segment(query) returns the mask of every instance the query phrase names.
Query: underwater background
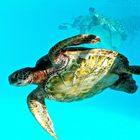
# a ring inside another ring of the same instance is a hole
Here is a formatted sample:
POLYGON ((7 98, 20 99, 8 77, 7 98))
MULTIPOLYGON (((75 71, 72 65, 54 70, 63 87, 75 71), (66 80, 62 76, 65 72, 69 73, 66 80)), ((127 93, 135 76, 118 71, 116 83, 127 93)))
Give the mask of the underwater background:
MULTIPOLYGON (((57 42, 65 38, 78 34, 78 31, 62 31, 58 29, 58 25, 77 16, 87 14, 89 7, 93 7, 103 15, 110 17, 113 19, 126 19, 122 21, 128 30, 128 34, 129 38, 120 45, 118 46, 117 51, 127 56, 131 64, 140 65, 140 0, 120 0, 116 1, 106 0, 66 0, 39 0, 5 0, 0 2, 0 62, 1 66, 0 71, 0 128, 0 140, 54 140, 47 132, 45 132, 34 118, 27 107, 26 98, 28 94, 37 86, 33 85, 22 87, 18 87, 10 86, 8 82, 8 76, 15 70, 29 66, 29 67, 33 67, 38 59, 49 52, 47 51, 57 42)), ((82 101, 70 103, 63 103, 46 100, 50 115, 53 121, 55 130, 60 140, 140 140, 140 87, 134 95, 108 89, 94 97, 82 101)), ((140 76, 134 76, 138 86, 140 86, 140 76)))

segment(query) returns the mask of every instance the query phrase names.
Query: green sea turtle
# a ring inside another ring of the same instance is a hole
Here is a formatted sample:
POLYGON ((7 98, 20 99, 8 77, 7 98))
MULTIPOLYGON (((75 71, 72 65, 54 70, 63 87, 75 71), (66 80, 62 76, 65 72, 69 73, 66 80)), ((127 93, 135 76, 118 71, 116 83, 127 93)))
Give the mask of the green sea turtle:
POLYGON ((27 99, 28 105, 31 111, 37 120, 45 130, 47 130, 54 138, 58 138, 57 137, 54 130, 53 125, 45 104, 45 98, 58 101, 64 102, 68 102, 81 100, 86 98, 91 97, 103 91, 104 89, 109 88, 122 91, 129 93, 134 93, 137 89, 136 82, 132 79, 132 74, 136 74, 140 75, 140 66, 129 66, 128 61, 126 57, 114 51, 102 49, 98 49, 78 47, 69 47, 72 46, 87 43, 95 44, 100 41, 100 38, 94 35, 86 34, 81 34, 64 40, 59 42, 53 47, 50 49, 49 53, 37 61, 35 68, 29 68, 29 67, 21 69, 13 73, 9 77, 9 81, 11 85, 21 86, 31 84, 36 84, 39 86, 30 93, 27 99))

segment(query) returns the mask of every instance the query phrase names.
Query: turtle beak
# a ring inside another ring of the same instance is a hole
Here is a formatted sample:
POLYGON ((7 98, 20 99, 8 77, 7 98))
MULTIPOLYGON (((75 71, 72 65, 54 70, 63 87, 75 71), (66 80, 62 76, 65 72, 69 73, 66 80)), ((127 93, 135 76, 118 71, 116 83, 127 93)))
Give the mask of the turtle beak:
POLYGON ((19 80, 19 74, 17 73, 11 73, 13 74, 9 75, 8 80, 10 85, 19 86, 23 85, 22 84, 22 80, 19 80))
POLYGON ((8 79, 10 84, 13 85, 18 86, 22 86, 26 85, 30 83, 29 81, 31 81, 30 75, 32 71, 32 68, 26 67, 28 68, 25 68, 18 70, 14 72, 10 75, 9 75, 8 79))
POLYGON ((9 80, 9 84, 15 86, 21 86, 25 85, 24 82, 15 78, 10 75, 8 78, 9 80))
POLYGON ((11 74, 8 78, 9 84, 11 85, 17 82, 16 81, 16 80, 11 74))
POLYGON ((19 85, 21 84, 19 82, 18 84, 17 78, 14 77, 12 73, 8 78, 9 84, 12 85, 16 85, 14 86, 19 85))

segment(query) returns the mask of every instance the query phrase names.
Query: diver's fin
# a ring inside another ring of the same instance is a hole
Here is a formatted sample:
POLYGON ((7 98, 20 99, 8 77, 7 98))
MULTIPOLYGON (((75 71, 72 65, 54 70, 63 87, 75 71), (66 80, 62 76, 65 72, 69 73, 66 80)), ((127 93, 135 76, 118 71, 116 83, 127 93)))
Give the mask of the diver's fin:
POLYGON ((27 99, 28 106, 30 110, 34 116, 43 128, 48 131, 49 134, 53 136, 53 137, 57 139, 57 137, 54 131, 53 124, 49 115, 49 114, 45 105, 45 97, 43 93, 40 88, 36 88, 36 89, 32 91, 29 95, 27 99))

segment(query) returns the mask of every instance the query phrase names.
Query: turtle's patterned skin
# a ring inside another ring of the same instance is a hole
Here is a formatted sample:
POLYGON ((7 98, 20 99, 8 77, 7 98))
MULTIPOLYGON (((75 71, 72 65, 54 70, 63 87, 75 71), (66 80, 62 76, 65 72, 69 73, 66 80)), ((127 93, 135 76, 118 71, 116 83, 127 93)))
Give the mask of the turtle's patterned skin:
POLYGON ((58 101, 64 102, 68 102, 80 100, 93 96, 103 91, 104 89, 109 88, 122 91, 129 93, 134 93, 137 89, 136 82, 132 79, 132 74, 140 74, 140 66, 129 66, 129 63, 126 57, 114 51, 102 49, 95 49, 89 48, 75 47, 67 48, 70 46, 88 43, 94 44, 100 41, 100 38, 94 35, 82 34, 83 35, 78 35, 64 40, 59 42, 53 47, 50 49, 49 53, 37 61, 35 68, 25 68, 17 71, 13 73, 9 76, 9 80, 10 84, 13 84, 19 86, 30 84, 36 84, 39 86, 30 93, 27 99, 27 102, 30 110, 42 127, 46 130, 55 138, 57 138, 54 130, 53 125, 45 104, 45 98, 58 101))

